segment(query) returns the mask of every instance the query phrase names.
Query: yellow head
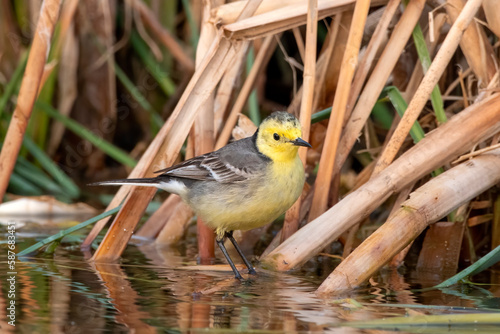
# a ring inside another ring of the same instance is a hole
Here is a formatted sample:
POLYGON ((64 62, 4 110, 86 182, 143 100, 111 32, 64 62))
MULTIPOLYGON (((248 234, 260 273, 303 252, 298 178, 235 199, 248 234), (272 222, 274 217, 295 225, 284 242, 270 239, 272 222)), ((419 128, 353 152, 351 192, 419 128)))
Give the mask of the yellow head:
POLYGON ((274 112, 264 120, 260 125, 257 133, 256 144, 259 151, 271 159, 276 162, 285 162, 296 158, 299 146, 311 147, 309 143, 300 138, 302 133, 300 122, 292 115, 286 112, 274 112))

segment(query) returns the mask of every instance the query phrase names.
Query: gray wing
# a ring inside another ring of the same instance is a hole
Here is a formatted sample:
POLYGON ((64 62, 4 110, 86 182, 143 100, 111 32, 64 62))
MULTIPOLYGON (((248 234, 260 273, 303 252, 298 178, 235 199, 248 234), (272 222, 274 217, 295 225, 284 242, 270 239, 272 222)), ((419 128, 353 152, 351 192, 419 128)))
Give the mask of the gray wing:
POLYGON ((263 167, 271 160, 257 151, 253 142, 253 138, 249 137, 232 143, 225 146, 219 150, 187 160, 177 165, 158 171, 156 173, 163 173, 158 176, 166 176, 198 180, 203 180, 216 181, 222 183, 228 183, 242 181, 252 178, 263 172, 263 167))

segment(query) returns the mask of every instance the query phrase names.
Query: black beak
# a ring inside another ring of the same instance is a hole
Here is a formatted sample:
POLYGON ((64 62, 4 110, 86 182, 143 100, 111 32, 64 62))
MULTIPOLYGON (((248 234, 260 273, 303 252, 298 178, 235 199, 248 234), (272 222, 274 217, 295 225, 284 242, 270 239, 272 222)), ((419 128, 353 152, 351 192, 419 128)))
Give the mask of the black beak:
POLYGON ((298 146, 302 146, 311 148, 312 146, 307 142, 301 138, 300 137, 295 140, 290 142, 294 144, 292 145, 298 146))

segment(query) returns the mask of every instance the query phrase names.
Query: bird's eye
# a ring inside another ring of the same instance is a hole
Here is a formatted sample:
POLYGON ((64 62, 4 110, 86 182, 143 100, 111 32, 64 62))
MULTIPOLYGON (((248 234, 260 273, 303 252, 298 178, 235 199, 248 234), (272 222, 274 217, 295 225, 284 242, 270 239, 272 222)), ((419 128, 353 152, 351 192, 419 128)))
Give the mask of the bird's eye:
POLYGON ((273 137, 276 141, 279 141, 280 140, 280 136, 276 133, 275 134, 274 132, 273 137))

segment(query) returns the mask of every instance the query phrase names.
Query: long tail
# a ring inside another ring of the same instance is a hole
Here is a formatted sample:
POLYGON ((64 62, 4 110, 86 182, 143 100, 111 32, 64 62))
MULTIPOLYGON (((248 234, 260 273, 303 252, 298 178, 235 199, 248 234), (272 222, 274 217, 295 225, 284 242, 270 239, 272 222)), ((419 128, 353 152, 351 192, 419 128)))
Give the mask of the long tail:
POLYGON ((89 186, 122 185, 134 185, 139 186, 156 187, 161 188, 161 181, 157 178, 137 178, 133 179, 121 179, 96 182, 88 184, 89 186))
POLYGON ((121 185, 130 185, 151 187, 155 187, 166 191, 172 193, 177 194, 182 196, 186 193, 187 189, 186 185, 182 182, 178 181, 174 179, 162 177, 156 177, 152 178, 145 178, 127 179, 123 179, 104 181, 87 184, 90 186, 121 185))

